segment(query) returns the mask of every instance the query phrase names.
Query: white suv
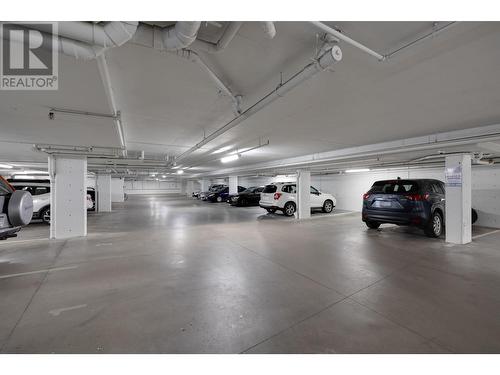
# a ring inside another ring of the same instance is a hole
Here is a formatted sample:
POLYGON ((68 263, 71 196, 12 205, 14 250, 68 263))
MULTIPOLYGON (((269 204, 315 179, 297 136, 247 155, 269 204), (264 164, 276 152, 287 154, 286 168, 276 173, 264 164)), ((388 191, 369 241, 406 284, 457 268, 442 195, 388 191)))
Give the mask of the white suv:
MULTIPOLYGON (((272 213, 279 209, 287 216, 293 216, 296 210, 296 183, 292 182, 280 182, 266 185, 261 195, 260 201, 259 203, 260 207, 265 208, 268 212, 272 213)), ((311 186, 310 189, 310 199, 311 209, 321 208, 323 212, 330 213, 336 205, 336 198, 330 194, 320 192, 315 188, 311 186)))
MULTIPOLYGON (((32 194, 33 200, 33 219, 41 219, 46 224, 50 224, 50 180, 36 180, 12 179, 8 182, 17 190, 26 191, 32 194)), ((87 206, 87 210, 93 210, 95 207, 94 200, 92 196, 93 188, 87 188, 87 194, 86 198, 87 206)))

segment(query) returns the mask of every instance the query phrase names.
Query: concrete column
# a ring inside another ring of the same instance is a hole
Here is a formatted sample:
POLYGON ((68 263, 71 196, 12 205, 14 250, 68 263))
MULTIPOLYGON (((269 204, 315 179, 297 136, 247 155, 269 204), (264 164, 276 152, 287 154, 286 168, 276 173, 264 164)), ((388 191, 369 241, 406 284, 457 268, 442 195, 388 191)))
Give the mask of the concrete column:
POLYGON ((187 180, 186 195, 189 197, 191 197, 193 192, 194 192, 194 181, 190 180, 188 182, 187 180))
POLYGON ((229 176, 229 184, 228 182, 229 188, 229 194, 238 194, 238 176, 229 176))
POLYGON ((50 197, 51 201, 50 212, 51 217, 50 228, 50 239, 57 239, 87 236, 86 184, 87 164, 87 157, 77 157, 57 155, 51 155, 49 158, 49 173, 51 177, 51 186, 50 197))
POLYGON ((445 162, 446 202, 445 217, 446 242, 457 244, 465 244, 471 242, 472 238, 471 227, 471 157, 468 153, 461 155, 451 155, 446 157, 445 162))
POLYGON ((202 192, 206 192, 208 189, 210 184, 208 179, 202 179, 201 182, 201 190, 202 192))
POLYGON ((114 202, 124 202, 124 179, 122 178, 112 178, 111 181, 111 201, 114 202))
POLYGON ((111 191, 111 176, 109 175, 97 174, 97 210, 100 212, 111 212, 112 208, 111 191))
POLYGON ((302 170, 297 170, 297 211, 296 218, 301 219, 310 218, 311 214, 310 191, 310 182, 311 180, 310 171, 302 170))

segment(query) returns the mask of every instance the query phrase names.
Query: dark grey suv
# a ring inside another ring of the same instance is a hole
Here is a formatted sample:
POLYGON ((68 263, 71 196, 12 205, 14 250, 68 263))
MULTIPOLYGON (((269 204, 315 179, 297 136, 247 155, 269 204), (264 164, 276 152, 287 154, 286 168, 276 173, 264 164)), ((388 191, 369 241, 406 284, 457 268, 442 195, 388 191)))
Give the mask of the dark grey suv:
POLYGON ((25 191, 17 191, 4 179, 0 175, 0 240, 3 240, 9 237, 14 237, 19 230, 30 222, 33 214, 33 202, 31 194, 25 191))
MULTIPOLYGON (((445 187, 443 182, 433 179, 397 179, 379 181, 375 182, 371 188, 363 197, 362 219, 370 229, 375 229, 384 223, 403 225, 412 225, 423 229, 426 235, 430 237, 438 237, 444 232, 445 198, 445 187)), ((477 212, 472 209, 472 224, 477 220, 477 212)))

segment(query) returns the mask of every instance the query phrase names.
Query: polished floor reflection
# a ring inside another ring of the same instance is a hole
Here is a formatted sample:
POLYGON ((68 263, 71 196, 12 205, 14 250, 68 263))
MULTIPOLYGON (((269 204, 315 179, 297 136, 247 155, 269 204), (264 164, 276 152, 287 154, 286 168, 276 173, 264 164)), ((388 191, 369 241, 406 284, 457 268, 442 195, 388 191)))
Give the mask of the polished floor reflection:
POLYGON ((500 232, 486 235, 465 246, 450 246, 441 239, 430 240, 417 230, 388 226, 378 231, 368 231, 356 213, 316 214, 311 220, 297 221, 278 215, 268 215, 259 207, 238 208, 223 204, 211 204, 181 197, 151 196, 132 196, 126 203, 114 205, 112 213, 89 215, 89 237, 69 240, 47 241, 48 228, 37 223, 26 228, 16 240, 0 242, 0 346, 3 353, 397 353, 500 352, 500 232))

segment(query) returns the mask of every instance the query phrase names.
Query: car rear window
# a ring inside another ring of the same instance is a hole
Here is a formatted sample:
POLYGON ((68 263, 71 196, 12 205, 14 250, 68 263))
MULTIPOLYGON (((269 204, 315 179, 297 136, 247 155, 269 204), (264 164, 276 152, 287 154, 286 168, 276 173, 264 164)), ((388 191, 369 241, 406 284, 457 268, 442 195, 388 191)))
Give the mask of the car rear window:
POLYGON ((370 190, 371 193, 380 194, 392 194, 413 193, 417 193, 419 189, 418 185, 415 181, 407 180, 390 180, 386 181, 376 181, 370 190))
POLYGON ((275 193, 277 189, 276 185, 266 185, 264 188, 263 193, 275 193))

